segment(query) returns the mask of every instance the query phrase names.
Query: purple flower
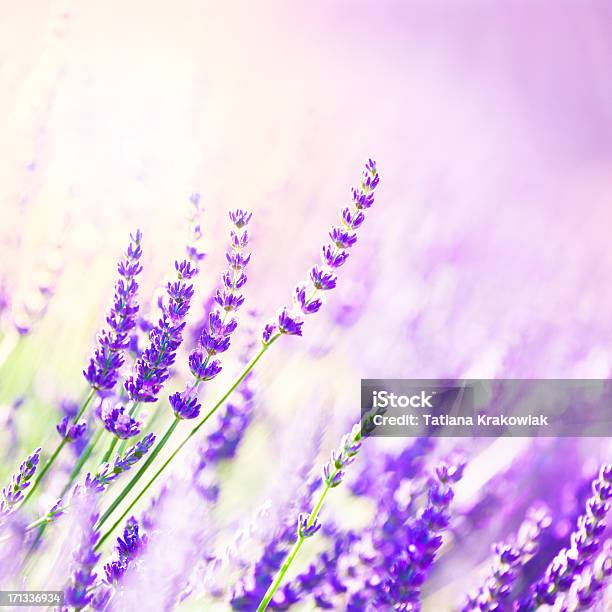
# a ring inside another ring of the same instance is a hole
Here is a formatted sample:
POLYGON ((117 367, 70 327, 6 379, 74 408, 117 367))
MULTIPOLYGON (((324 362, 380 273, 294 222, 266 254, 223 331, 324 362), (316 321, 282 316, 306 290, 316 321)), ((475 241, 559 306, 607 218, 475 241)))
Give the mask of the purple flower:
POLYGON ((97 492, 101 492, 105 490, 106 486, 115 480, 123 473, 130 470, 150 449, 155 441, 155 434, 149 433, 141 440, 127 450, 123 456, 119 455, 116 456, 113 465, 106 462, 94 476, 87 474, 85 488, 97 492))
POLYGON ((96 544, 100 536, 94 529, 99 515, 94 513, 89 515, 85 525, 81 528, 79 545, 73 554, 72 566, 73 570, 68 586, 64 590, 64 604, 78 610, 87 606, 92 601, 92 589, 98 575, 93 571, 100 557, 94 550, 96 544))
MULTIPOLYGON (((246 256, 241 250, 248 245, 249 236, 246 230, 239 232, 231 230, 230 236, 231 246, 226 256, 231 268, 223 274, 223 289, 217 289, 214 301, 219 308, 210 312, 207 325, 201 333, 197 348, 189 355, 189 367, 195 379, 195 384, 187 388, 181 393, 177 392, 168 398, 177 418, 186 419, 196 418, 199 414, 201 407, 197 400, 197 388, 201 382, 211 380, 217 376, 222 369, 219 361, 211 358, 228 350, 231 342, 231 336, 237 327, 237 319, 229 317, 231 312, 237 311, 243 305, 244 297, 238 291, 246 282, 247 277, 243 270, 250 260, 250 255, 246 256)), ((237 230, 242 230, 248 223, 252 215, 239 210, 229 215, 237 230)))
POLYGON ((131 240, 124 259, 118 264, 118 272, 121 278, 117 282, 115 286, 115 293, 113 305, 106 318, 108 329, 101 330, 98 336, 98 347, 83 374, 90 385, 97 390, 110 390, 114 388, 118 378, 118 373, 124 362, 124 350, 128 348, 130 332, 135 326, 135 322, 139 307, 135 302, 138 289, 136 277, 142 270, 139 260, 142 254, 140 243, 142 238, 142 233, 138 230, 135 235, 130 235, 131 240))
POLYGON ((130 565, 137 557, 141 555, 146 546, 148 541, 147 536, 139 534, 139 525, 135 518, 131 517, 127 522, 123 534, 123 538, 117 538, 117 544, 115 548, 117 559, 109 563, 104 566, 105 571, 108 582, 112 584, 121 580, 130 565))
POLYGON ((303 322, 298 320, 297 317, 293 317, 286 309, 280 313, 278 320, 278 328, 280 333, 288 335, 295 335, 302 336, 302 329, 303 322))
POLYGON ((122 407, 110 409, 103 417, 103 420, 106 430, 117 436, 118 438, 125 439, 136 436, 140 433, 141 424, 133 417, 128 413, 125 412, 125 407, 121 406, 122 407))
POLYGON ((327 244, 322 247, 322 263, 326 266, 330 268, 339 268, 345 263, 349 256, 349 253, 345 251, 339 251, 332 246, 327 244))
POLYGON ((330 233, 330 237, 332 241, 338 249, 347 249, 353 246, 357 241, 357 234, 352 234, 343 229, 338 227, 334 227, 330 233))
POLYGON ((168 304, 161 302, 162 316, 156 326, 149 333, 150 345, 142 354, 136 363, 133 374, 125 382, 125 389, 133 402, 154 402, 158 400, 158 395, 169 376, 169 369, 174 363, 176 356, 176 352, 182 342, 185 323, 184 319, 188 313, 193 293, 193 285, 185 283, 185 279, 191 279, 197 271, 187 261, 181 263, 175 262, 179 280, 167 285, 168 304))
POLYGON ((502 609, 517 579, 519 569, 534 556, 538 549, 540 537, 544 529, 550 525, 551 519, 548 508, 536 507, 529 511, 526 520, 522 523, 514 542, 507 544, 496 543, 493 548, 495 557, 489 574, 477 591, 467 597, 461 612, 502 609))
POLYGON ((449 507, 454 495, 452 486, 462 478, 464 464, 460 462, 453 465, 442 464, 435 470, 436 478, 431 479, 428 492, 428 502, 417 518, 408 525, 404 544, 397 555, 390 558, 387 579, 382 581, 378 589, 377 605, 382 606, 407 606, 417 601, 420 596, 420 587, 425 581, 434 562, 436 553, 442 544, 442 531, 448 526, 450 518, 449 507))
POLYGON ((296 287, 294 294, 294 300, 296 304, 304 314, 310 314, 314 313, 318 311, 322 305, 322 299, 318 298, 310 301, 307 300, 306 293, 306 289, 304 285, 300 285, 296 287))
POLYGON ((204 354, 200 351, 196 350, 191 353, 189 357, 189 363, 190 369, 194 377, 199 381, 206 381, 211 380, 219 374, 222 368, 219 360, 214 360, 210 361, 208 357, 204 359, 204 354))
POLYGON ((240 295, 237 295, 230 291, 217 290, 215 297, 215 301, 221 308, 227 312, 238 310, 244 301, 244 297, 240 295))
POLYGON ((201 406, 198 400, 197 394, 190 395, 185 392, 177 392, 169 396, 169 401, 177 418, 184 419, 192 419, 197 417, 200 412, 201 406))
POLYGON ((331 272, 326 271, 316 266, 311 269, 310 276, 312 283, 317 290, 330 290, 336 287, 337 276, 331 272))
POLYGON ((29 486, 39 464, 41 448, 38 448, 21 464, 17 473, 13 475, 9 485, 2 489, 2 495, 0 501, 0 523, 14 511, 15 507, 24 497, 23 493, 29 486))
POLYGON ((570 547, 562 550, 553 560, 548 567, 543 578, 533 585, 529 594, 514 605, 515 609, 521 612, 531 612, 542 605, 554 605, 559 593, 567 592, 586 566, 590 563, 600 546, 599 537, 604 532, 606 525, 605 520, 612 497, 612 464, 603 464, 598 476, 592 483, 592 496, 587 500, 585 512, 578 520, 576 530, 572 533, 570 547))
POLYGON ((264 327, 262 334, 262 340, 264 344, 268 344, 273 336, 277 332, 277 327, 275 323, 267 323, 264 327))
POLYGON ((219 335, 205 329, 202 333, 200 339, 200 346, 207 352, 209 356, 224 352, 230 347, 230 339, 229 335, 219 335))
POLYGON ((62 438, 66 439, 68 442, 72 442, 82 437, 87 429, 87 425, 85 421, 81 421, 78 423, 73 423, 71 417, 67 415, 56 425, 56 429, 62 438))
POLYGON ((247 225, 252 217, 252 213, 247 212, 240 209, 238 209, 229 213, 229 216, 233 224, 239 229, 241 229, 247 225))
MULTIPOLYGON (((317 265, 313 266, 310 271, 310 287, 300 283, 294 295, 295 313, 285 308, 280 311, 278 322, 278 330, 282 333, 289 335, 302 335, 301 327, 303 322, 298 322, 297 316, 313 314, 319 311, 322 305, 322 299, 317 295, 319 291, 328 291, 334 289, 337 283, 336 270, 344 264, 349 256, 348 249, 354 246, 357 241, 356 230, 363 224, 365 217, 363 210, 371 207, 374 202, 374 191, 380 181, 375 162, 369 160, 365 167, 359 187, 352 190, 353 198, 352 207, 344 207, 341 212, 343 227, 334 226, 329 233, 332 243, 323 245, 321 253, 322 267, 317 265)), ((272 324, 268 324, 262 334, 263 344, 270 344, 276 331, 272 324)))
POLYGON ((301 513, 298 518, 298 537, 303 538, 308 538, 313 536, 321 529, 321 525, 316 517, 310 525, 310 516, 306 514, 301 513))

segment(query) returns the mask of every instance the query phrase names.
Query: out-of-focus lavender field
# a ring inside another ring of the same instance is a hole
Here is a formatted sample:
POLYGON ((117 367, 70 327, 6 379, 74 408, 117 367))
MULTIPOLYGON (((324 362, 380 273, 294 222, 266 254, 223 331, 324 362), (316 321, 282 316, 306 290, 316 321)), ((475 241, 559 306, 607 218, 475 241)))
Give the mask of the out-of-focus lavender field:
POLYGON ((412 1, 282 3, 120 2, 0 2, 0 487, 0 589, 68 590, 75 609, 255 610, 297 538, 304 542, 271 601, 270 609, 407 610, 609 610, 612 561, 604 520, 612 490, 610 438, 437 440, 398 438, 350 439, 342 487, 320 479, 321 468, 359 416, 361 378, 609 378, 612 359, 612 5, 603 1, 468 2, 412 1), (375 203, 360 209, 367 215, 349 255, 319 313, 305 316, 301 337, 287 332, 277 318, 329 239, 369 157, 376 161, 375 203), (208 324, 216 288, 223 284, 230 227, 238 237, 245 230, 235 210, 250 210, 248 247, 235 246, 231 253, 251 252, 235 330, 228 351, 218 350, 223 370, 201 386, 188 356, 206 348, 197 340, 208 324), (138 310, 116 383, 107 388, 83 377, 113 299, 117 267, 138 227, 142 232, 138 277, 138 310), (178 279, 193 288, 189 312, 167 315, 186 326, 157 402, 142 400, 122 383, 134 373, 160 316, 159 303, 183 303, 165 289, 183 258, 200 267, 197 276, 178 279), (173 411, 167 397, 196 385, 203 418, 260 348, 262 329, 271 318, 279 326, 264 357, 109 533, 104 535, 195 424, 184 406, 173 411), (151 431, 160 440, 177 413, 182 415, 170 440, 154 459, 155 445, 98 492, 84 480, 151 431), (66 443, 39 485, 34 484, 62 439, 55 427, 65 416, 69 425, 92 388, 85 433, 66 443), (118 401, 142 423, 139 435, 106 451, 120 418, 106 415, 118 401), (12 476, 39 446, 40 462, 19 500, 10 501, 12 476), (143 465, 144 475, 106 523, 105 511, 143 465), (318 533, 312 510, 326 486, 318 533), (535 585, 554 584, 547 604, 535 585), (47 514, 61 496, 62 515, 47 514), (300 512, 313 521, 296 528, 300 512), (478 600, 464 599, 484 584, 478 600))

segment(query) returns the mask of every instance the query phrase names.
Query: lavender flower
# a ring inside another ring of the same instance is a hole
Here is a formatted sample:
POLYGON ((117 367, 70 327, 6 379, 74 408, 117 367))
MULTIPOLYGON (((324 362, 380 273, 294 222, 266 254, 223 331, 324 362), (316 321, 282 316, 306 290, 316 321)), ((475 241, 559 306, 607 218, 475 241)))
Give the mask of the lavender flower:
POLYGON ((409 524, 405 538, 405 546, 398 556, 392 557, 387 579, 381 583, 376 602, 378 606, 405 606, 415 605, 420 596, 420 588, 426 579, 435 559, 436 553, 442 544, 442 533, 450 523, 449 508, 454 495, 453 485, 462 478, 464 464, 460 462, 455 465, 442 463, 435 469, 435 477, 430 480, 428 495, 428 502, 417 518, 409 524))
POLYGON ((84 435, 87 428, 87 425, 85 421, 81 421, 77 423, 73 423, 71 417, 67 415, 56 425, 56 429, 62 438, 66 439, 69 442, 73 442, 79 439, 84 435))
POLYGON ((21 464, 18 473, 13 476, 9 485, 2 489, 2 498, 0 501, 0 521, 2 522, 14 511, 16 506, 21 502, 24 497, 24 491, 30 486, 30 482, 36 471, 40 458, 41 449, 38 448, 21 464))
POLYGON ((528 595, 515 604, 515 609, 521 612, 531 612, 543 604, 554 605, 559 594, 569 591, 575 580, 592 559, 599 549, 599 536, 604 532, 606 524, 605 520, 612 497, 612 464, 605 464, 601 467, 598 477, 592 482, 592 496, 587 500, 585 513, 578 519, 577 528, 572 534, 570 547, 561 551, 553 560, 548 567, 543 578, 534 585, 528 595))
POLYGON ((105 429, 121 439, 125 439, 133 437, 140 433, 141 423, 129 414, 125 412, 125 407, 121 407, 110 409, 103 416, 103 420, 105 429))
POLYGON ((183 331, 186 324, 184 320, 189 310, 193 292, 193 285, 186 282, 194 277, 198 271, 189 261, 174 262, 178 280, 167 284, 166 291, 168 298, 168 304, 161 303, 162 315, 158 323, 150 332, 150 345, 143 353, 136 363, 133 374, 125 382, 124 386, 132 402, 154 402, 158 400, 158 395, 169 376, 169 369, 175 361, 176 352, 183 340, 183 331))
POLYGON ((592 609, 604 591, 612 575, 612 542, 608 541, 604 549, 595 560, 592 565, 577 581, 573 600, 567 607, 568 612, 592 609))
POLYGON ((115 293, 113 305, 106 318, 108 329, 103 329, 98 336, 98 347, 90 360, 89 365, 83 373, 90 386, 97 390, 111 390, 116 384, 118 377, 118 373, 124 362, 123 351, 128 348, 130 331, 135 327, 135 322, 139 307, 135 303, 138 287, 136 277, 142 270, 139 260, 142 254, 140 243, 142 238, 142 233, 138 230, 135 235, 130 235, 131 241, 124 258, 118 265, 118 272, 121 278, 117 282, 115 286, 115 293))
POLYGON ((342 210, 342 226, 333 226, 329 234, 332 243, 323 245, 321 253, 322 266, 314 265, 309 272, 309 281, 297 285, 293 297, 293 309, 282 308, 276 320, 265 325, 262 335, 263 344, 267 344, 278 334, 302 336, 302 316, 313 314, 319 311, 323 303, 323 298, 317 294, 335 289, 337 282, 337 270, 345 263, 349 256, 348 250, 354 246, 357 241, 356 231, 365 220, 364 210, 370 208, 374 202, 374 192, 379 182, 379 176, 375 162, 370 159, 365 167, 359 187, 352 189, 352 205, 342 210))
POLYGON ((197 390, 201 382, 211 380, 217 376, 221 370, 221 362, 213 357, 228 350, 231 340, 231 336, 237 327, 236 317, 228 320, 229 314, 238 310, 244 302, 244 297, 236 292, 246 284, 247 277, 244 271, 250 260, 250 254, 246 255, 242 250, 248 245, 249 237, 246 227, 252 215, 241 210, 228 213, 237 231, 230 230, 230 248, 225 255, 230 269, 223 274, 223 286, 216 291, 214 301, 217 307, 209 313, 208 326, 202 331, 197 348, 189 356, 189 367, 195 379, 193 384, 187 386, 183 392, 178 392, 168 397, 175 415, 178 419, 193 419, 199 415, 201 407, 198 401, 197 390))
POLYGON ((112 466, 108 463, 104 464, 96 474, 95 476, 87 475, 86 482, 86 488, 92 489, 98 492, 103 491, 107 485, 117 479, 120 475, 129 470, 150 450, 155 441, 155 435, 151 432, 127 450, 122 456, 117 455, 112 466))
POLYGON ((115 550, 117 558, 104 566, 107 580, 110 584, 116 583, 121 580, 130 565, 142 552, 146 546, 147 542, 147 536, 139 533, 139 525, 135 518, 131 517, 127 522, 123 534, 123 538, 117 538, 117 544, 115 550))
POLYGON ((80 610, 89 605, 92 599, 91 589, 95 583, 97 575, 93 570, 98 562, 100 555, 94 552, 94 548, 100 536, 94 528, 98 515, 94 513, 89 515, 85 525, 81 529, 79 545, 73 555, 73 571, 68 585, 64 590, 64 603, 76 610, 80 610))
POLYGON ((535 507, 529 511, 526 520, 522 523, 514 542, 510 544, 495 544, 493 548, 495 555, 494 561, 488 576, 477 592, 469 596, 461 612, 483 611, 490 612, 503 609, 504 602, 508 597, 517 578, 518 569, 535 555, 538 549, 538 541, 543 530, 550 525, 551 518, 547 508, 535 507))

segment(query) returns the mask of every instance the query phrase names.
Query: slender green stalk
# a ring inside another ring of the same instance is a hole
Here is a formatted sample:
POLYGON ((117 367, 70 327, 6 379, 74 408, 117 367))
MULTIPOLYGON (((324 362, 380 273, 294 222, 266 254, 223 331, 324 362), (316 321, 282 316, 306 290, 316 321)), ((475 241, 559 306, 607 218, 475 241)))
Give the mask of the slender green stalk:
MULTIPOLYGON (((152 484, 161 474, 176 456, 191 439, 228 398, 247 376, 272 344, 281 336, 278 334, 271 338, 269 343, 264 345, 260 350, 245 367, 241 373, 226 392, 209 411, 187 435, 173 452, 146 484, 140 494, 136 497, 108 531, 101 537, 96 546, 96 550, 100 548, 104 541, 111 535, 114 530, 133 507, 142 497, 152 484)), ((109 517, 117 506, 129 492, 133 487, 149 465, 145 463, 139 472, 133 478, 130 482, 100 519, 96 529, 99 529, 109 517)), ((151 455, 157 455, 159 445, 164 441, 162 439, 151 455)))
POLYGON ((116 446, 118 442, 118 438, 117 437, 113 435, 111 442, 101 461, 103 463, 105 463, 109 461, 112 456, 116 446))
POLYGON ((71 472, 67 483, 61 493, 60 497, 64 496, 72 484, 78 476, 82 468, 93 452, 105 430, 103 427, 100 427, 96 433, 91 439, 78 458, 71 472))
MULTIPOLYGON (((24 505, 33 494, 48 471, 52 466, 63 449, 67 442, 66 438, 62 438, 61 442, 58 445, 53 453, 43 467, 38 472, 36 479, 30 489, 23 502, 24 505)), ((75 417, 74 422, 77 422, 83 414, 96 393, 95 389, 91 389, 88 394, 79 411, 75 417)))
POLYGON ((306 538, 310 537, 319 529, 320 525, 315 526, 318 515, 329 490, 338 486, 344 478, 343 468, 351 463, 360 450, 364 432, 372 431, 373 426, 373 417, 378 413, 372 412, 368 416, 364 415, 361 422, 355 425, 349 434, 344 436, 338 449, 332 452, 331 459, 323 468, 323 481, 324 487, 307 520, 301 514, 298 518, 298 537, 274 579, 267 590, 258 607, 256 612, 264 612, 267 608, 306 538))
MULTIPOLYGON (((257 609, 257 612, 264 612, 270 603, 276 591, 282 582, 285 575, 299 551, 306 538, 299 529, 298 538, 291 549, 288 555, 265 594, 257 609)), ((326 483, 314 508, 313 509, 307 522, 307 528, 312 527, 320 511, 326 496, 331 487, 329 483, 326 483)), ((331 475, 332 480, 340 469, 336 468, 331 475)))
POLYGON ((139 470, 99 519, 96 529, 97 531, 105 523, 115 509, 128 494, 144 474, 148 468, 165 445, 180 422, 180 419, 175 418, 161 439, 149 454, 146 460, 139 470))

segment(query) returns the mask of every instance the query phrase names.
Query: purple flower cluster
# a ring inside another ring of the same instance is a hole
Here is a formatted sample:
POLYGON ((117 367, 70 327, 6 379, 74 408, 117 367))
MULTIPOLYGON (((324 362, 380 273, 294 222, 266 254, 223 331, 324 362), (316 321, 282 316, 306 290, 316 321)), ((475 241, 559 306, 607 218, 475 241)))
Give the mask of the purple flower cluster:
POLYGON ((277 333, 302 336, 303 317, 318 312, 324 302, 320 293, 334 289, 337 283, 337 270, 345 263, 349 256, 348 250, 358 241, 356 232, 365 220, 365 211, 374 204, 374 192, 379 182, 379 175, 374 161, 370 159, 365 166, 359 187, 352 189, 352 204, 341 210, 342 226, 333 226, 329 234, 332 243, 323 245, 321 253, 321 265, 314 265, 309 272, 309 280, 298 285, 293 292, 293 308, 283 308, 279 314, 277 320, 265 325, 262 335, 263 344, 268 344, 277 333))
POLYGON ((140 433, 141 423, 128 413, 123 406, 110 409, 102 415, 105 429, 114 435, 121 439, 127 439, 135 436, 140 433))
POLYGON ((94 548, 100 536, 94 528, 98 518, 97 513, 93 513, 88 518, 80 533, 80 543, 73 555, 73 569, 69 584, 64 590, 64 605, 77 610, 81 610, 90 604, 92 600, 92 588, 95 583, 97 576, 94 569, 98 562, 100 555, 94 552, 94 548))
POLYGON ((229 212, 230 219, 235 227, 230 233, 230 247, 226 253, 226 258, 229 268, 223 275, 223 286, 217 290, 214 298, 215 308, 210 312, 207 325, 202 332, 196 349, 190 354, 189 361, 190 370, 195 380, 194 384, 190 385, 182 392, 177 392, 168 397, 177 419, 193 419, 199 415, 201 407, 197 395, 197 388, 201 382, 211 380, 219 374, 222 368, 220 360, 213 358, 229 349, 232 333, 236 330, 238 323, 236 318, 231 315, 241 307, 245 298, 238 291, 248 282, 245 270, 250 260, 250 255, 243 252, 249 241, 249 235, 246 228, 253 214, 240 210, 229 212))
POLYGON ((505 603, 517 579, 520 568, 535 555, 538 549, 538 542, 543 530, 550 525, 551 519, 548 509, 541 507, 534 507, 528 513, 526 520, 522 523, 514 542, 509 544, 495 544, 493 548, 495 556, 490 572, 485 581, 476 592, 468 597, 461 612, 471 612, 475 611, 492 612, 503 609, 505 603))
POLYGON ((576 586, 574 601, 569 608, 572 612, 580 610, 587 610, 592 608, 600 598, 609 582, 612 577, 612 542, 608 542, 607 545, 594 561, 592 565, 579 579, 576 586))
POLYGON ((134 402, 155 402, 165 382, 169 376, 169 370, 175 360, 177 350, 182 342, 185 325, 185 318, 189 310, 194 291, 193 285, 187 282, 197 274, 198 270, 187 260, 174 263, 178 279, 174 282, 168 282, 166 289, 168 304, 161 303, 162 315, 158 323, 149 333, 150 345, 136 362, 135 371, 125 382, 124 386, 130 399, 134 402))
POLYGON ((94 476, 87 474, 86 484, 86 488, 99 492, 104 491, 107 485, 117 479, 120 475, 129 470, 150 450, 156 439, 154 433, 149 433, 141 440, 124 452, 123 456, 117 455, 112 465, 108 463, 104 464, 94 476))
POLYGON ((362 436, 360 424, 355 424, 350 434, 345 434, 342 439, 340 446, 331 453, 331 460, 323 468, 323 480, 324 484, 333 489, 342 482, 345 476, 344 468, 354 461, 361 448, 361 442, 362 436))
POLYGON ((74 424, 73 419, 68 415, 67 415, 56 425, 56 429, 60 436, 69 442, 73 442, 79 439, 84 435, 87 428, 87 424, 84 420, 74 424))
POLYGON ((127 522, 123 534, 123 538, 117 538, 117 544, 115 548, 117 559, 112 561, 104 566, 107 580, 111 585, 120 581, 126 572, 131 563, 142 553, 147 544, 147 535, 139 533, 139 525, 135 518, 131 517, 127 522))
POLYGON ((135 235, 130 235, 131 241, 124 258, 118 265, 118 272, 120 277, 115 286, 115 293, 113 305, 106 318, 108 329, 103 329, 98 336, 98 346, 86 369, 83 373, 90 386, 97 390, 112 390, 116 383, 119 375, 119 370, 124 362, 123 351, 129 346, 129 335, 134 326, 139 307, 135 302, 138 289, 136 277, 143 269, 139 262, 142 252, 140 244, 142 237, 141 231, 137 231, 135 235))
POLYGON ((572 533, 570 547, 562 550, 553 560, 548 567, 543 578, 538 581, 531 589, 528 595, 515 604, 515 609, 520 612, 532 612, 542 605, 554 605, 560 593, 568 593, 574 582, 582 573, 597 553, 600 547, 599 539, 606 527, 605 521, 612 497, 612 464, 605 464, 601 467, 598 477, 592 482, 592 494, 586 503, 586 512, 578 518, 577 529, 572 533))
POLYGON ((3 521, 7 516, 13 512, 17 504, 22 501, 24 495, 24 491, 28 488, 35 473, 40 460, 40 454, 41 450, 39 447, 21 464, 17 473, 13 475, 10 484, 2 489, 2 497, 0 501, 0 521, 3 521))
POLYGON ((442 533, 448 526, 450 519, 449 508, 454 496, 453 485, 462 478, 464 463, 453 465, 442 463, 435 469, 435 476, 430 480, 428 492, 428 502, 418 516, 409 522, 405 533, 403 547, 400 554, 391 559, 386 580, 382 581, 377 590, 376 604, 380 607, 389 606, 397 606, 407 608, 418 607, 421 587, 425 581, 434 562, 437 553, 443 542, 442 533))

